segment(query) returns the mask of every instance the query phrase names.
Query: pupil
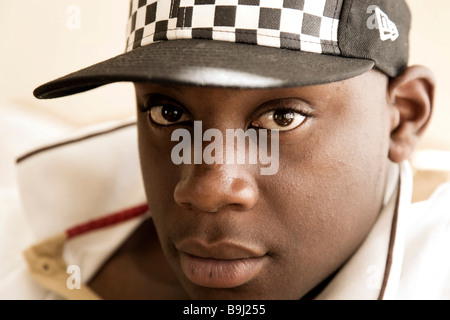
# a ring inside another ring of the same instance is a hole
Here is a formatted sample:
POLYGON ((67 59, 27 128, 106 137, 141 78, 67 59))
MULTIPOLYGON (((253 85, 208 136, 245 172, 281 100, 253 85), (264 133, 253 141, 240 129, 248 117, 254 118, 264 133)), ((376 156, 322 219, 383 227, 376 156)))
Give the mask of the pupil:
POLYGON ((295 115, 294 112, 285 110, 278 110, 274 112, 273 117, 274 120, 277 125, 283 127, 289 126, 294 120, 295 115))
POLYGON ((182 111, 178 108, 173 106, 168 105, 164 105, 162 109, 162 115, 164 118, 166 120, 170 122, 175 122, 181 119, 182 115, 182 111))

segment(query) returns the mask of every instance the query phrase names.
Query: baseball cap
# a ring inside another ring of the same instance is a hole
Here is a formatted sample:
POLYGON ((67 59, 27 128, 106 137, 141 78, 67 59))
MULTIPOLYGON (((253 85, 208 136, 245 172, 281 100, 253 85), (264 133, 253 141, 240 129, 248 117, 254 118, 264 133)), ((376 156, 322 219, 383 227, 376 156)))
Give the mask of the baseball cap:
POLYGON ((61 97, 93 89, 110 83, 125 81, 251 89, 296 87, 322 84, 345 80, 362 74, 374 68, 394 78, 408 66, 410 11, 404 0, 132 0, 130 6, 125 53, 41 85, 34 90, 34 95, 41 99, 61 97))

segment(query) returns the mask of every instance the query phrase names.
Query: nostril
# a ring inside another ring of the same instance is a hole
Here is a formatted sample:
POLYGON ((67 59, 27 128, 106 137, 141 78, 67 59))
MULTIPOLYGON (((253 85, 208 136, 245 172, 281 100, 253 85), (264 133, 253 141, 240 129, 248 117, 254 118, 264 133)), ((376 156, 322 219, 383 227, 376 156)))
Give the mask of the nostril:
POLYGON ((235 211, 245 211, 251 209, 256 203, 258 194, 255 186, 241 178, 230 178, 226 179, 212 176, 212 175, 199 175, 190 179, 180 181, 175 188, 174 193, 174 200, 179 206, 187 210, 197 210, 209 213, 216 213, 227 207, 235 211))
POLYGON ((192 192, 192 189, 187 192, 175 192, 175 202, 182 208, 189 211, 196 211, 194 210, 201 211, 207 213, 215 213, 219 211, 223 205, 218 202, 210 192, 196 193, 192 192))

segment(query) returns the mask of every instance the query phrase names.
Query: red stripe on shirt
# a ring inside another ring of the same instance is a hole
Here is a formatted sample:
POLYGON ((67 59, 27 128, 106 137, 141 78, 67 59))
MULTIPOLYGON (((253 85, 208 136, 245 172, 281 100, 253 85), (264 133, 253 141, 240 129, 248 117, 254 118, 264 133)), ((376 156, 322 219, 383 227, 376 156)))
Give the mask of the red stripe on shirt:
POLYGON ((114 213, 101 218, 92 220, 86 223, 81 224, 71 228, 67 229, 66 232, 68 239, 72 238, 85 233, 91 231, 114 225, 145 214, 148 210, 147 204, 145 204, 114 213))

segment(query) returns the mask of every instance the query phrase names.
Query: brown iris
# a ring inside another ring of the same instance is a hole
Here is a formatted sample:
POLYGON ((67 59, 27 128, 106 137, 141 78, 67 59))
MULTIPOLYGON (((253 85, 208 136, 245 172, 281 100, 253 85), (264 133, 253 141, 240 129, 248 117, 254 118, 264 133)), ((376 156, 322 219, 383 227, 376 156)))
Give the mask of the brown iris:
POLYGON ((162 108, 161 113, 164 119, 168 121, 169 122, 176 122, 180 120, 183 114, 183 111, 180 109, 172 105, 163 105, 162 108))
POLYGON ((292 124, 294 120, 295 116, 294 112, 289 110, 278 110, 273 113, 273 119, 276 124, 281 127, 286 127, 292 124))

